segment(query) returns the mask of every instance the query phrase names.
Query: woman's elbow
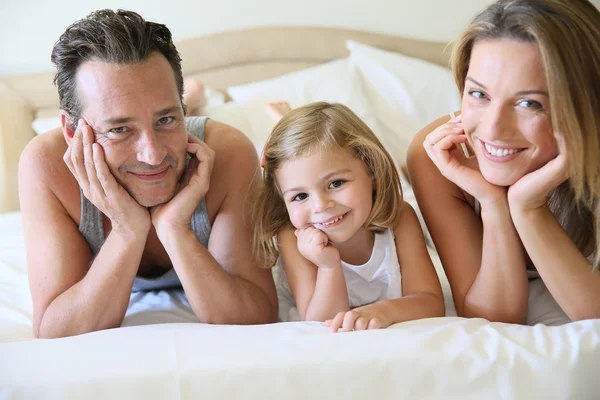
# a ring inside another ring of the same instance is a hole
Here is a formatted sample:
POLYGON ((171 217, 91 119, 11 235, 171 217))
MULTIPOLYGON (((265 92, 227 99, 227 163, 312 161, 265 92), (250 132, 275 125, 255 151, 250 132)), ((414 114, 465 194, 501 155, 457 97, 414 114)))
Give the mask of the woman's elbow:
POLYGON ((496 322, 525 325, 527 321, 527 310, 500 310, 496 309, 488 310, 478 310, 467 307, 460 309, 457 306, 457 314, 459 317, 470 318, 482 318, 492 322, 496 322))

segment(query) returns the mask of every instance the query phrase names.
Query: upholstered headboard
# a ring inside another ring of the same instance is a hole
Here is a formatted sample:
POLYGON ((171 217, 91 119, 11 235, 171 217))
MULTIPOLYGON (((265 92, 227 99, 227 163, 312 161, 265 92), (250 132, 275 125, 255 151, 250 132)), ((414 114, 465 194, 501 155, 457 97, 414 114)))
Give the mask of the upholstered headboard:
MULTIPOLYGON (((401 37, 346 29, 311 27, 265 27, 230 31, 185 40, 177 42, 177 47, 181 55, 184 75, 197 77, 209 87, 225 91, 228 87, 273 77, 348 56, 345 41, 350 39, 445 66, 448 62, 449 51, 445 43, 423 41, 401 37)), ((33 120, 38 117, 57 115, 58 97, 53 82, 54 72, 2 78, 0 82, 0 213, 18 209, 17 181, 18 161, 22 149, 35 134, 32 127, 33 120)))

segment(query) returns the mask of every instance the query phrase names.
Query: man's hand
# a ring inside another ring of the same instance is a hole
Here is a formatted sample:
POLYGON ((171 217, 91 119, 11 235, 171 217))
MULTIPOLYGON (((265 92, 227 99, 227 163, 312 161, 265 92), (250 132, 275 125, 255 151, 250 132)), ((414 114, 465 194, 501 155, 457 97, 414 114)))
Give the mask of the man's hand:
POLYGON ((189 229, 189 225, 193 214, 197 206, 205 196, 209 189, 211 176, 214 164, 215 152, 201 140, 188 133, 188 142, 186 152, 192 156, 178 184, 177 193, 169 202, 152 207, 151 212, 152 222, 159 237, 168 233, 173 229, 189 229))
POLYGON ((138 235, 142 232, 148 232, 150 227, 150 216, 148 210, 135 201, 123 187, 118 183, 106 164, 102 146, 95 142, 93 130, 82 118, 79 122, 73 137, 64 155, 63 159, 70 171, 76 179, 86 198, 91 202, 105 215, 110 219, 113 231, 125 235, 138 235))

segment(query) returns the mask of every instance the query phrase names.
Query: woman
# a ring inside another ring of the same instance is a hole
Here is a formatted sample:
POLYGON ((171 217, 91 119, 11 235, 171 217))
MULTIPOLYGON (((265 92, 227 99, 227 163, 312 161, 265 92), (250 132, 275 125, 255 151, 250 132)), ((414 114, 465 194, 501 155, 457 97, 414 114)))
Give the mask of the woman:
POLYGON ((450 283, 458 315, 505 322, 558 325, 574 320, 600 318, 600 277, 595 250, 598 246, 600 222, 600 13, 588 0, 499 0, 479 14, 455 45, 452 57, 453 72, 463 99, 459 117, 442 117, 419 132, 410 147, 408 165, 417 199, 440 256, 450 283))

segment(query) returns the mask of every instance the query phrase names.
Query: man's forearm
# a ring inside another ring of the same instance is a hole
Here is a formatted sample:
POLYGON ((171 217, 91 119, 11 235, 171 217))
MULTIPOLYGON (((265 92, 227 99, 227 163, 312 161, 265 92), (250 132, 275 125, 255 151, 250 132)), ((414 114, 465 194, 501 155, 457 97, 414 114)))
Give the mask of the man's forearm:
POLYGON ((41 319, 37 336, 46 338, 71 336, 120 326, 122 322, 128 306, 132 287, 140 262, 146 240, 145 236, 125 238, 111 232, 93 262, 84 278, 54 299, 46 309, 41 319))
POLYGON ((266 293, 256 285, 240 277, 230 275, 224 270, 210 253, 196 238, 193 232, 189 231, 170 234, 161 239, 178 275, 193 311, 201 322, 219 324, 254 324, 274 322, 276 313, 266 293))

